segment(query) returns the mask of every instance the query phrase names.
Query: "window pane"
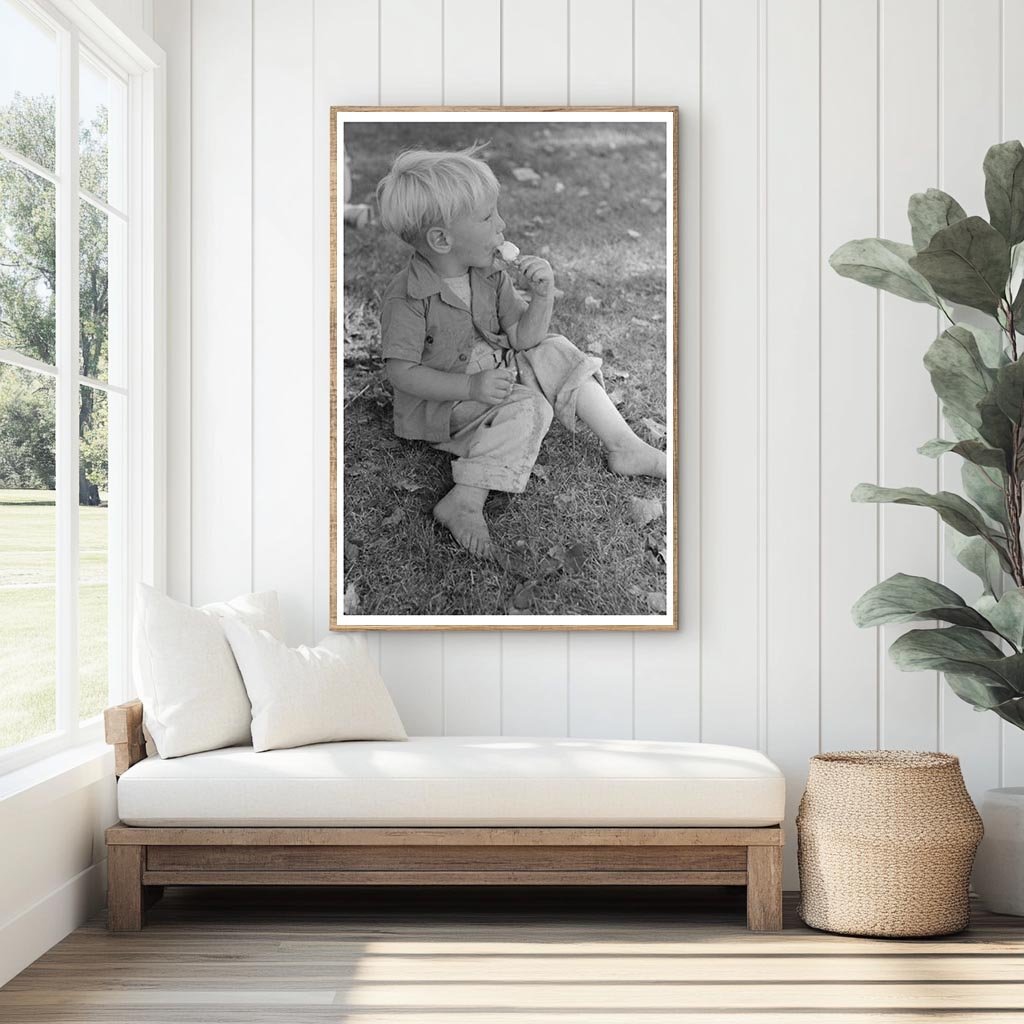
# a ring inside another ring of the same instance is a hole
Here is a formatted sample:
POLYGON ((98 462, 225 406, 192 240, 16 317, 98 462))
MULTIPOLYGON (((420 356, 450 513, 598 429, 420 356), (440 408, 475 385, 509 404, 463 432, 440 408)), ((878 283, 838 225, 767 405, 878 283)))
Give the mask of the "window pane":
POLYGON ((0 143, 51 171, 55 170, 55 115, 58 77, 58 54, 56 34, 15 0, 0 0, 0 37, 4 42, 2 57, 0 61, 0 143))
POLYGON ((11 349, 52 365, 55 361, 55 306, 56 272, 55 189, 51 183, 14 163, 0 159, 0 349, 11 349))
POLYGON ((110 74, 84 50, 80 50, 79 75, 79 108, 80 184, 82 189, 120 209, 124 209, 124 135, 126 104, 126 88, 120 80, 110 74))
POLYGON ((55 687, 56 673, 56 508, 55 485, 55 390, 53 378, 0 363, 0 749, 16 745, 56 729, 55 687))
POLYGON ((79 282, 80 373, 84 376, 121 385, 125 383, 123 333, 125 302, 125 227, 121 221, 109 217, 95 206, 83 201, 80 207, 79 282))
POLYGON ((83 721, 97 715, 108 705, 109 677, 109 604, 108 599, 110 535, 110 513, 109 398, 104 391, 83 386, 80 390, 79 426, 80 441, 79 530, 79 649, 80 717, 83 721))

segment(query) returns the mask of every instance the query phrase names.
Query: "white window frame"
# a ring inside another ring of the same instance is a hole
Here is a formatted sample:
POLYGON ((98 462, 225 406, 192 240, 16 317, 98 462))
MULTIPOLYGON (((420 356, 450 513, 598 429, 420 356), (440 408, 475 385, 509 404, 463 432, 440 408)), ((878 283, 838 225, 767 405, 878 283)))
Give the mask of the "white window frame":
POLYGON ((89 0, 15 0, 57 32, 59 60, 57 165, 53 174, 1 148, 0 153, 55 182, 57 200, 57 368, 8 353, 2 361, 57 377, 57 620, 56 731, 0 752, 0 775, 103 737, 102 716, 79 723, 78 570, 78 390, 83 383, 96 388, 98 382, 78 375, 78 208, 79 204, 78 55, 82 46, 108 65, 127 85, 125 208, 127 219, 126 255, 125 378, 123 387, 100 385, 101 389, 126 394, 127 407, 122 518, 124 547, 119 558, 111 551, 108 570, 118 572, 121 606, 110 605, 108 615, 117 617, 117 650, 109 649, 110 703, 115 704, 135 695, 131 679, 131 630, 133 595, 139 580, 163 589, 165 582, 165 305, 165 158, 166 120, 165 55, 149 38, 117 25, 89 0), (72 410, 74 426, 65 421, 72 410))

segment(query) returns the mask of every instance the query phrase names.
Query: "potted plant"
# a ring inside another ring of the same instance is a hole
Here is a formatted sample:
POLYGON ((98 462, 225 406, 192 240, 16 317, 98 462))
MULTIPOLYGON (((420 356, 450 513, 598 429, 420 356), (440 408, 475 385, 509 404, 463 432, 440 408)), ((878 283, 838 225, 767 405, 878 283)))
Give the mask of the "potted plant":
MULTIPOLYGON (((950 528, 956 560, 980 579, 982 596, 971 602, 938 581, 899 573, 870 588, 853 606, 854 621, 863 628, 919 620, 939 622, 937 628, 914 628, 903 634, 888 648, 891 658, 902 671, 939 670, 955 693, 978 710, 991 712, 1024 729, 1024 557, 1021 540, 1024 464, 1024 145, 1014 140, 990 147, 983 163, 988 219, 969 215, 953 197, 936 188, 912 195, 908 205, 912 245, 874 238, 849 241, 833 253, 829 263, 839 274, 940 310, 948 323, 926 352, 924 359, 950 436, 927 441, 918 450, 928 458, 959 457, 965 497, 945 490, 932 494, 916 487, 892 488, 861 482, 852 493, 853 501, 913 505, 933 509, 950 528), (954 306, 973 308, 993 320, 989 327, 957 321, 954 306)), ((975 886, 991 910, 1024 915, 1024 789, 990 790, 981 807, 987 830, 975 870, 975 886)))

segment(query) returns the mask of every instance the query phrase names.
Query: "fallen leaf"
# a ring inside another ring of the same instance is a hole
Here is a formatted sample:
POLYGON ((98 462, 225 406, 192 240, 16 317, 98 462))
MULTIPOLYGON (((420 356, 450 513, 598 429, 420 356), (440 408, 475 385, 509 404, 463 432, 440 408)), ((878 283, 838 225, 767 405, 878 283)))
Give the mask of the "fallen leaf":
POLYGON ((629 510, 627 516, 632 522, 641 527, 659 518, 663 513, 662 505, 659 499, 651 498, 645 499, 632 496, 629 500, 629 510))
POLYGON ((587 542, 579 542, 566 549, 563 560, 566 568, 571 573, 580 571, 593 552, 593 548, 587 542))
POLYGON ((651 418, 643 418, 640 422, 645 429, 654 437, 660 439, 666 436, 666 426, 651 418))
POLYGON ((665 593, 651 592, 646 593, 646 602, 651 611, 664 614, 667 607, 666 597, 665 593))
POLYGON ((591 354, 599 356, 603 354, 604 348, 603 344, 599 341, 592 341, 586 345, 586 351, 591 354))
POLYGON ((557 181, 555 185, 554 190, 556 194, 562 193, 565 189, 565 185, 561 181, 557 181))
POLYGON ((546 481, 549 476, 549 470, 547 466, 539 463, 534 465, 531 471, 532 475, 542 480, 546 481))
POLYGON ((360 607, 360 600, 354 583, 350 583, 345 591, 343 599, 343 613, 347 615, 357 614, 360 607))
POLYGON ((650 321, 644 319, 639 317, 632 317, 630 323, 634 326, 644 327, 648 327, 652 326, 650 321))
POLYGON ((627 229, 627 235, 634 240, 638 240, 642 237, 640 232, 633 229, 627 229))
POLYGON ((426 485, 421 483, 416 482, 407 477, 399 477, 395 482, 395 486, 407 492, 413 493, 425 489, 426 485))
POLYGON ((381 526, 392 526, 396 525, 404 519, 404 513, 401 507, 396 507, 391 514, 381 521, 381 526))
POLYGON ((540 182, 540 176, 533 168, 524 166, 524 167, 513 168, 511 172, 516 181, 521 182, 540 182))
POLYGON ((534 594, 538 581, 533 579, 520 584, 516 589, 513 595, 512 602, 513 607, 519 610, 524 610, 529 608, 533 602, 534 594))
POLYGON ((646 549, 659 558, 663 562, 667 562, 666 547, 666 538, 662 535, 652 534, 647 535, 645 542, 646 549))
POLYGON ((572 503, 572 499, 570 495, 563 493, 554 496, 554 504, 559 508, 564 510, 572 503))
POLYGON ((663 318, 662 314, 658 312, 652 312, 650 315, 650 319, 653 321, 660 322, 663 318))
POLYGON ((564 297, 565 293, 564 291, 556 287, 554 290, 553 295, 555 299, 560 299, 564 297))
POLYGON ((587 309, 592 309, 601 307, 602 303, 601 299, 591 295, 587 295, 584 300, 584 304, 587 309))

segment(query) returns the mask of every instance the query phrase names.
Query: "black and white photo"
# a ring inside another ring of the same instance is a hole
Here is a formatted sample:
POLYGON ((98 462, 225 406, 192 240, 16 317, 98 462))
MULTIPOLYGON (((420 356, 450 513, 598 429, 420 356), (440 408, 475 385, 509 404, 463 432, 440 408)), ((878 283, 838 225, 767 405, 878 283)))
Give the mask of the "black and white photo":
POLYGON ((675 108, 332 109, 331 277, 332 629, 502 628, 671 629, 677 626, 676 550, 677 114, 675 108))

